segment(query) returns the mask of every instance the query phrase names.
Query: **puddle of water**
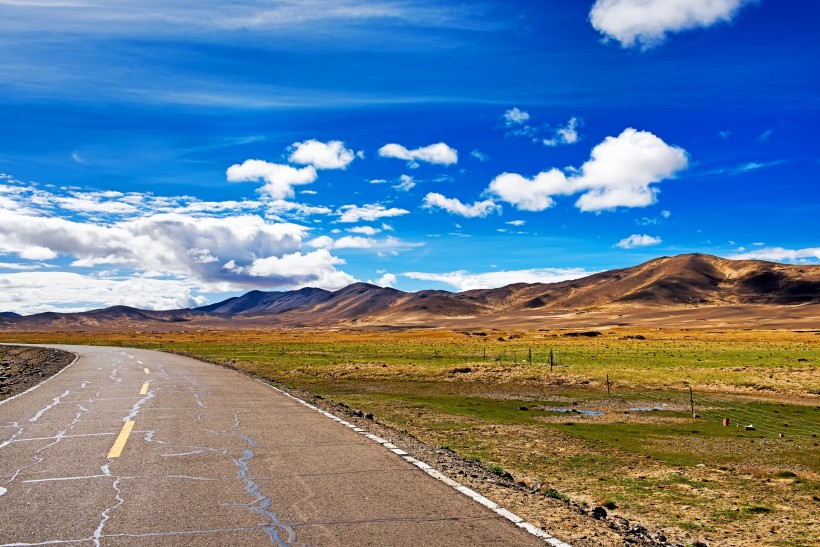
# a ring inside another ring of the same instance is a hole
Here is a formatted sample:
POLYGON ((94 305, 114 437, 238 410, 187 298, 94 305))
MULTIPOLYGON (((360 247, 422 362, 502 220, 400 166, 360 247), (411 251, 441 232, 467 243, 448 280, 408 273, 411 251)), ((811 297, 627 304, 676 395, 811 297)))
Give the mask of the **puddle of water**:
POLYGON ((554 408, 547 408, 543 410, 550 412, 569 413, 575 413, 587 415, 604 415, 603 411, 592 410, 582 409, 554 408))
POLYGON ((670 409, 666 407, 655 406, 653 407, 631 407, 627 410, 632 411, 644 412, 651 411, 663 411, 670 410, 670 409))

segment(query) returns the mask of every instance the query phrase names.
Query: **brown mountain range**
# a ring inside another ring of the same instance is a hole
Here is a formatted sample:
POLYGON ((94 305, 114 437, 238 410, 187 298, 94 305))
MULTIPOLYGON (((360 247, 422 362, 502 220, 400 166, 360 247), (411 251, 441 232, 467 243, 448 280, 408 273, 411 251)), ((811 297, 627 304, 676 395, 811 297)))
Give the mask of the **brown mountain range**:
POLYGON ((787 328, 820 328, 820 266, 791 265, 751 260, 728 260, 700 253, 658 258, 634 267, 602 272, 579 279, 550 284, 514 284, 495 289, 472 290, 459 293, 437 290, 409 293, 359 282, 334 292, 313 288, 279 292, 251 291, 245 295, 195 309, 148 311, 121 306, 72 314, 48 313, 25 316, 0 315, 0 330, 110 330, 137 329, 170 330, 193 328, 398 327, 531 328, 627 325, 640 326, 705 326, 787 328))

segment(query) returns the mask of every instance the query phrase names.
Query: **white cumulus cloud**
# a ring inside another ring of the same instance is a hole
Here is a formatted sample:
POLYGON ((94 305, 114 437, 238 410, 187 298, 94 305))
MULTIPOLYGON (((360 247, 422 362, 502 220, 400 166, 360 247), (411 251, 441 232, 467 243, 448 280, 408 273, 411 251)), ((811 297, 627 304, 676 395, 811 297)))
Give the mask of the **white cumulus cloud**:
POLYGON ((481 273, 472 273, 463 270, 445 273, 405 272, 401 275, 414 279, 442 282, 454 287, 460 291, 500 287, 515 283, 551 283, 580 278, 596 272, 587 271, 581 268, 534 268, 532 269, 489 272, 481 273))
POLYGON ((393 186, 393 188, 402 191, 407 192, 413 188, 417 185, 412 176, 404 174, 400 176, 400 183, 393 186))
POLYGON ((516 107, 514 107, 505 111, 502 119, 505 126, 510 127, 523 124, 530 120, 530 113, 523 111, 516 107))
POLYGON ((375 281, 375 284, 382 287, 393 287, 397 281, 396 275, 389 273, 384 273, 379 279, 375 281))
POLYGON ((289 162, 304 165, 308 164, 318 169, 346 169, 349 164, 354 160, 356 156, 353 150, 345 148, 343 141, 336 140, 325 143, 312 139, 301 142, 297 142, 290 146, 291 153, 289 157, 289 162))
POLYGON ((637 46, 646 49, 662 43, 668 33, 677 32, 708 27, 721 22, 729 22, 745 6, 756 2, 756 0, 597 0, 590 10, 589 19, 593 27, 608 38, 616 40, 625 48, 637 46))
POLYGON ((620 240, 615 246, 620 248, 627 249, 656 245, 662 242, 661 238, 643 234, 633 234, 626 238, 620 240))
POLYGON ((443 165, 449 165, 457 163, 458 159, 457 150, 442 142, 414 149, 409 149, 401 145, 393 143, 387 144, 381 147, 378 152, 381 157, 401 159, 410 162, 423 161, 429 163, 443 165))
POLYGON ((86 275, 70 272, 55 272, 0 273, 0 309, 26 314, 54 311, 69 312, 120 305, 156 310, 167 309, 177 309, 207 304, 203 296, 198 294, 200 287, 191 281, 172 278, 161 278, 136 275, 123 276, 86 275))
POLYGON ((583 122, 580 118, 572 117, 565 126, 559 127, 554 130, 553 136, 542 141, 545 146, 554 147, 565 144, 575 144, 579 139, 578 129, 583 122))
POLYGON ((247 215, 223 217, 193 217, 177 214, 159 214, 109 225, 73 221, 60 218, 5 214, 0 229, 0 253, 12 253, 27 259, 41 260, 58 255, 69 257, 73 268, 91 268, 109 266, 137 272, 151 272, 159 275, 180 276, 213 291, 235 290, 254 287, 297 286, 308 278, 303 274, 287 277, 283 272, 271 277, 264 277, 262 266, 267 263, 283 263, 274 259, 289 257, 283 264, 293 265, 303 260, 306 268, 314 268, 315 277, 309 278, 316 284, 344 276, 332 267, 332 260, 318 261, 314 254, 302 255, 299 251, 308 228, 295 224, 282 222, 270 222, 256 215, 247 215))
POLYGON ((571 186, 565 174, 557 169, 538 173, 532 180, 515 173, 503 173, 495 178, 488 187, 489 192, 496 195, 502 200, 513 205, 520 210, 535 211, 542 211, 552 206, 555 202, 550 196, 554 195, 571 193, 571 186))
POLYGON ((339 216, 339 222, 348 223, 353 223, 363 221, 374 221, 378 219, 404 215, 409 213, 409 211, 401 208, 386 208, 385 206, 377 204, 366 204, 361 206, 353 205, 345 205, 339 208, 337 212, 339 216))
POLYGON ((251 182, 264 180, 265 184, 258 190, 263 194, 269 196, 273 199, 283 199, 295 196, 293 186, 313 183, 317 178, 316 168, 312 165, 301 168, 297 168, 287 165, 277 164, 255 159, 249 159, 240 164, 234 164, 227 169, 226 175, 229 182, 251 182))
POLYGON ((616 137, 608 137, 592 150, 590 159, 578 169, 568 169, 568 175, 557 169, 542 172, 530 179, 515 173, 503 173, 495 178, 486 190, 521 210, 540 211, 550 207, 555 203, 551 196, 581 193, 575 205, 583 211, 596 211, 626 207, 643 207, 655 203, 657 189, 651 185, 673 176, 688 166, 688 156, 682 148, 668 145, 661 139, 649 132, 628 128, 616 137))
POLYGON ((668 145, 660 138, 649 132, 628 128, 617 137, 608 137, 591 151, 591 159, 581 166, 581 175, 572 178, 578 190, 586 192, 577 201, 576 206, 583 211, 594 211, 624 207, 642 207, 655 203, 657 190, 650 185, 671 177, 688 166, 688 155, 682 148, 668 145))
POLYGON ((296 252, 287 254, 256 259, 246 267, 231 264, 224 267, 234 273, 251 277, 264 278, 267 282, 284 287, 300 287, 309 286, 323 288, 332 290, 341 288, 355 282, 355 278, 344 272, 337 270, 334 266, 346 263, 343 259, 333 256, 325 249, 319 249, 308 253, 296 252))
POLYGON ((492 213, 501 212, 501 207, 491 200, 477 201, 470 205, 465 204, 456 198, 448 198, 439 193, 428 193, 423 200, 423 207, 428 209, 439 208, 453 214, 459 215, 468 218, 485 217, 492 213))

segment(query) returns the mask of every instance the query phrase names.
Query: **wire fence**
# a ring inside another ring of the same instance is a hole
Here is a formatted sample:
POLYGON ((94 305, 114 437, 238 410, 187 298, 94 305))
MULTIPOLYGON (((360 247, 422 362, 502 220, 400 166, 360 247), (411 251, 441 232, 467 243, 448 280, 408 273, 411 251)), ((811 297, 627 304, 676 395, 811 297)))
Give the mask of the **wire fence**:
MULTIPOLYGON (((450 366, 454 364, 484 362, 489 364, 534 365, 544 372, 553 371, 559 373, 573 369, 572 365, 577 359, 590 357, 565 348, 555 349, 542 345, 526 346, 490 344, 468 348, 462 345, 432 345, 388 344, 382 345, 332 344, 299 341, 290 343, 250 345, 241 344, 231 348, 217 347, 210 351, 198 343, 159 343, 129 344, 175 351, 190 352, 202 357, 220 359, 237 359, 267 356, 293 360, 298 359, 355 363, 368 362, 402 362, 423 361, 450 366)), ((767 435, 795 437, 817 437, 820 432, 820 422, 794 415, 800 410, 792 404, 783 412, 770 408, 776 404, 764 400, 742 401, 732 395, 718 396, 711 392, 698 392, 696 385, 690 401, 690 392, 669 387, 631 395, 637 397, 650 410, 668 410, 667 403, 679 410, 690 410, 690 404, 702 419, 715 423, 728 419, 731 427, 753 426, 755 430, 767 435)), ((589 391, 590 399, 600 400, 603 396, 621 398, 623 386, 610 383, 608 374, 601 370, 601 379, 580 388, 589 391)), ((647 352, 635 352, 634 358, 643 360, 648 358, 647 352)), ((605 357, 598 351, 599 362, 606 362, 605 357)), ((618 358, 624 359, 623 351, 618 351, 618 358)))
POLYGON ((724 398, 719 398, 709 395, 698 395, 695 400, 697 411, 704 419, 719 421, 727 418, 731 427, 745 427, 749 426, 764 433, 775 436, 804 437, 817 437, 820 433, 820 423, 815 421, 794 416, 794 406, 786 416, 779 411, 763 409, 760 403, 750 402, 744 404, 724 398))

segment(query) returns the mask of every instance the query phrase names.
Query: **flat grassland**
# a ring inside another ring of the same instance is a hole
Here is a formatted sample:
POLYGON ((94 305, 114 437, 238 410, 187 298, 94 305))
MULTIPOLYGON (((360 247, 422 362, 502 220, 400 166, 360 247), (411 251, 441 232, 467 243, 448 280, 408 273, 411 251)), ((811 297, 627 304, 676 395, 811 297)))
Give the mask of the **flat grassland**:
MULTIPOLYGON (((820 545, 820 331, 616 329, 588 332, 557 329, 534 331, 460 331, 419 329, 415 330, 333 330, 150 332, 119 334, 83 333, 2 333, 0 340, 14 342, 93 343, 164 349, 244 370, 375 415, 380 422, 410 433, 429 444, 449 449, 500 474, 506 471, 549 498, 608 508, 609 512, 662 531, 670 539, 686 545, 705 540, 710 545, 820 545)), ((512 504, 511 508, 535 524, 551 524, 533 508, 512 504)))

